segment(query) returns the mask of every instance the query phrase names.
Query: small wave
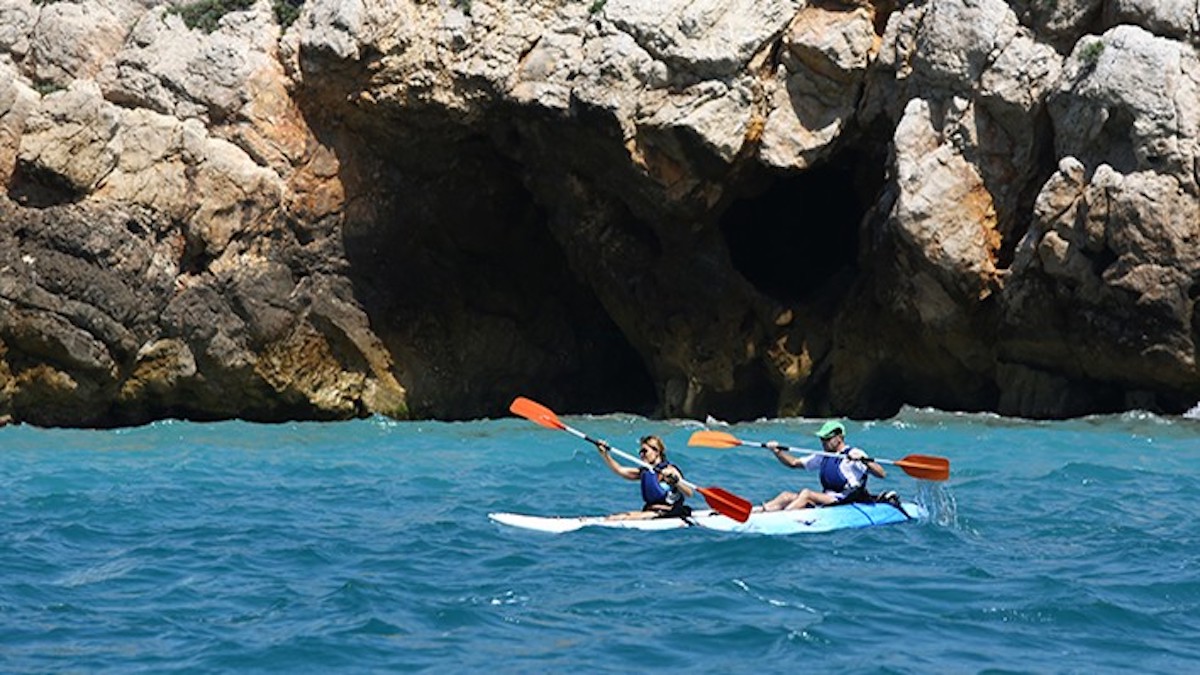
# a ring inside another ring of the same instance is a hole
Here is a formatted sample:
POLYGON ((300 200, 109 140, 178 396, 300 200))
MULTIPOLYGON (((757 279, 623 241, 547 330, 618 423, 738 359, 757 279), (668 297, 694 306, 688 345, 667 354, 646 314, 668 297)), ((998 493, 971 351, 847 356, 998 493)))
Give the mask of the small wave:
POLYGON ((365 622, 360 625, 354 627, 340 632, 341 635, 365 635, 382 636, 386 637, 407 635, 410 632, 387 621, 375 617, 371 617, 365 622))
POLYGON ((69 588, 78 587, 121 578, 137 567, 131 560, 114 560, 68 574, 59 581, 58 585, 69 588))
POLYGON ((787 608, 798 609, 816 615, 820 614, 818 611, 802 603, 795 602, 785 599, 771 598, 752 589, 750 585, 744 580, 739 578, 734 578, 731 582, 747 595, 758 601, 777 608, 787 608))
POLYGON ((510 605, 526 605, 529 601, 529 597, 525 595, 520 595, 510 590, 505 592, 502 596, 492 596, 486 600, 486 604, 493 606, 510 605))

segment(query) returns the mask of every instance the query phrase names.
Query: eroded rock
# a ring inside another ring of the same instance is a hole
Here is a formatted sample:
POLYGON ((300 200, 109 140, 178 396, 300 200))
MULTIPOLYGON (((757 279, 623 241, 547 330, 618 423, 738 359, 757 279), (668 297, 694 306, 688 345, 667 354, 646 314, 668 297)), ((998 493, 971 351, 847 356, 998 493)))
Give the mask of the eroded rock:
POLYGON ((212 33, 190 27, 164 3, 108 0, 42 4, 0 1, 0 175, 9 195, 0 205, 0 415, 46 424, 124 424, 164 417, 340 418, 377 413, 451 418, 500 414, 514 394, 535 395, 567 410, 628 410, 665 415, 747 417, 782 413, 888 415, 905 403, 1048 417, 1142 407, 1181 412, 1200 398, 1198 295, 1197 74, 1194 7, 1186 3, 948 0, 911 4, 753 0, 563 2, 310 0, 286 31, 265 3, 223 16, 212 33), (826 211, 800 199, 761 215, 795 250, 796 268, 840 259, 801 288, 757 286, 725 214, 782 181, 818 176, 829 200, 854 200, 854 208, 826 211))

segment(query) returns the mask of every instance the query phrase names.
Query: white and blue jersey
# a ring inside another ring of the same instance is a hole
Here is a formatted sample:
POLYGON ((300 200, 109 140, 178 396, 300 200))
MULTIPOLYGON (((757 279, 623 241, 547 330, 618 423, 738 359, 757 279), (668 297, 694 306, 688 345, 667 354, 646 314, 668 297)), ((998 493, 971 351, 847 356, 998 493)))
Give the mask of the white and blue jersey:
POLYGON ((842 500, 860 490, 864 490, 868 476, 868 471, 864 462, 851 459, 845 454, 854 448, 848 447, 837 457, 820 454, 809 454, 799 459, 800 465, 807 470, 820 472, 820 478, 823 490, 827 493, 836 495, 842 500))

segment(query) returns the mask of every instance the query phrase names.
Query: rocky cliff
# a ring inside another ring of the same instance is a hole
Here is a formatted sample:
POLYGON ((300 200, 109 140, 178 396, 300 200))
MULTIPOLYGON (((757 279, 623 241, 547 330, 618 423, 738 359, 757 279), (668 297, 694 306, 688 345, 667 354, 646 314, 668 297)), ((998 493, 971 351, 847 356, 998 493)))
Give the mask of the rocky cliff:
POLYGON ((49 426, 136 424, 160 418, 334 419, 371 414, 452 419, 502 414, 514 394, 531 395, 563 412, 621 410, 669 416, 743 418, 779 414, 888 416, 904 404, 1047 418, 1139 408, 1177 414, 1200 400, 1200 61, 1200 17, 1195 0, 828 0, 357 0, 157 2, 153 0, 0 1, 0 357, 0 415, 49 426))

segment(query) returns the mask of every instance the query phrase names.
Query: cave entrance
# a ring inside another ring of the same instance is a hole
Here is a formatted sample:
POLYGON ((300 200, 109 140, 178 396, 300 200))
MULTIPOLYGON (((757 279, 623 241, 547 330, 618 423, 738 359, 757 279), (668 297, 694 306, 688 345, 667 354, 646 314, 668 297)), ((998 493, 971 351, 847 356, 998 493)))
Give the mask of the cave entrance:
POLYGON ((883 184, 883 162, 866 160, 857 153, 845 153, 834 161, 796 176, 775 179, 759 194, 733 202, 723 215, 719 225, 728 247, 734 267, 761 292, 784 304, 808 303, 820 297, 835 284, 844 287, 857 271, 859 225, 883 184))
POLYGON ((370 316, 372 327, 394 357, 397 378, 407 390, 410 415, 417 418, 456 419, 508 416, 508 405, 517 394, 532 397, 563 413, 620 411, 648 415, 658 408, 656 388, 643 360, 608 315, 593 292, 571 272, 564 253, 547 226, 547 218, 520 179, 520 168, 496 153, 485 139, 457 139, 452 148, 420 146, 392 156, 425 158, 420 164, 396 158, 382 167, 372 186, 365 186, 362 200, 375 206, 368 218, 346 223, 343 239, 355 294, 370 316))

